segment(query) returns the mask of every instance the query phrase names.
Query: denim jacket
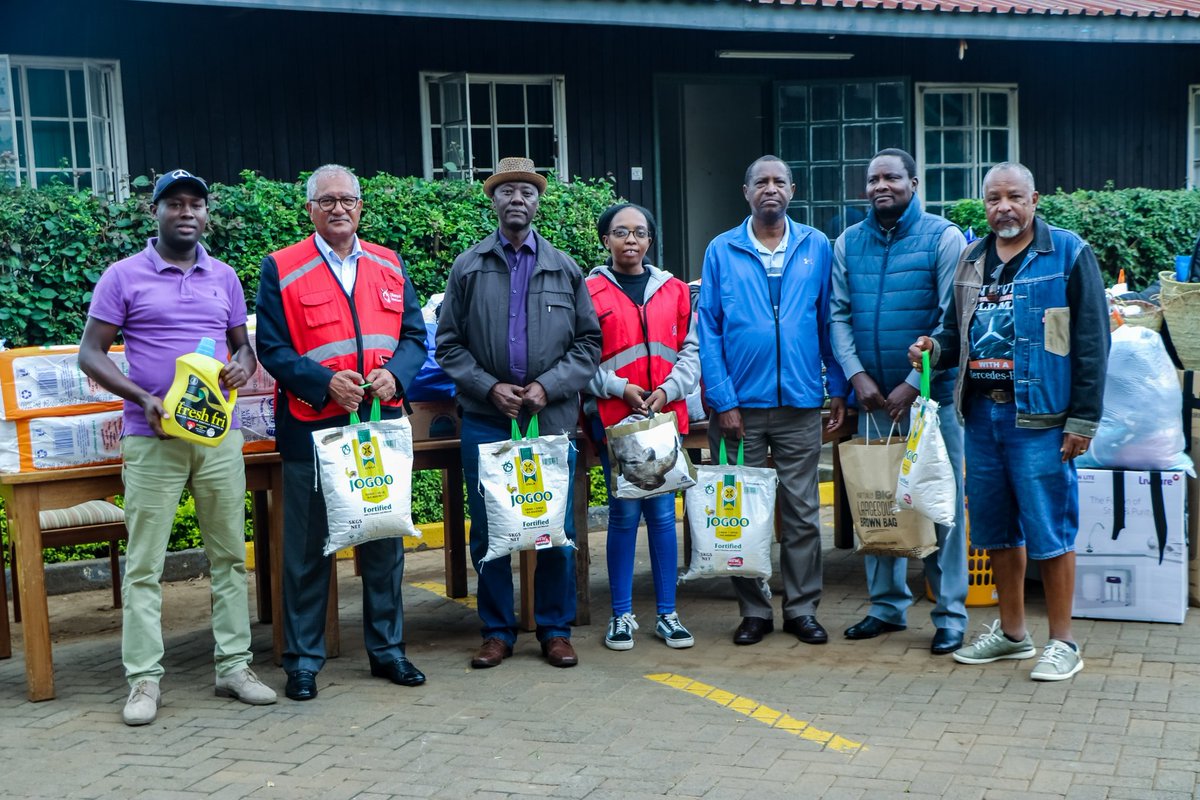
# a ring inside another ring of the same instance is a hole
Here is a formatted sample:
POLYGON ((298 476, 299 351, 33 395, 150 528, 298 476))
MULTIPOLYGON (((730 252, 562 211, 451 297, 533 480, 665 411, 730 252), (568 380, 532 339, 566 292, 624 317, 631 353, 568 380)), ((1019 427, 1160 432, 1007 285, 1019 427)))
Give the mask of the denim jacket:
MULTIPOLYGON (((1034 239, 1016 275, 1013 283, 1014 347, 1014 388, 1018 427, 1040 429, 1064 426, 1064 431, 1092 438, 1100 421, 1109 342, 1107 310, 1102 279, 1093 251, 1079 235, 1034 218, 1034 239), (1068 288, 1074 274, 1078 281, 1074 299, 1068 288)), ((957 349, 959 373, 955 388, 955 403, 962 417, 971 394, 966 391, 970 325, 984 280, 984 263, 991 234, 965 250, 955 277, 955 317, 947 317, 945 330, 934 336, 935 346, 932 356, 940 369, 954 365, 952 353, 957 349)))

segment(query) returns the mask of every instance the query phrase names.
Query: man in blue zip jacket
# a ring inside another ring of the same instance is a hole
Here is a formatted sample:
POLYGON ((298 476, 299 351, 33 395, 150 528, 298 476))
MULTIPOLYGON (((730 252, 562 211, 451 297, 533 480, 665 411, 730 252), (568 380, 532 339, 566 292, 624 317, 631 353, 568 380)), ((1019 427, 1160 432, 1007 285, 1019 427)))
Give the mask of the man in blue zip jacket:
POLYGON ((1107 306, 1100 269, 1089 245, 1074 232, 1049 225, 1035 215, 1039 198, 1030 170, 1017 162, 1005 162, 990 168, 982 183, 984 202, 990 233, 964 251, 956 273, 953 312, 945 316, 941 332, 919 338, 907 351, 910 362, 916 364, 926 350, 937 367, 959 366, 954 399, 965 426, 966 492, 969 498, 972 545, 988 552, 996 580, 1000 615, 972 644, 953 652, 954 660, 971 665, 1034 657, 1037 653, 1025 619, 1024 588, 1027 558, 1039 561, 1045 594, 1049 639, 1030 676, 1035 681, 1061 681, 1080 672, 1084 663, 1071 626, 1079 503, 1075 458, 1087 450, 1101 420, 1109 341, 1107 306))
MULTIPOLYGON (((783 628, 807 644, 824 644, 829 637, 815 617, 822 590, 818 465, 822 442, 821 413, 826 393, 821 369, 825 367, 831 401, 830 430, 842 425, 847 381, 833 356, 829 334, 831 250, 827 237, 815 229, 791 220, 785 213, 795 190, 790 167, 776 156, 766 155, 753 162, 746 171, 743 192, 752 212, 749 219, 711 241, 704 258, 697 322, 706 399, 715 413, 710 423, 710 442, 714 453, 722 435, 731 444, 744 439, 746 465, 766 466, 769 450, 778 470, 782 528, 783 628)), ((733 577, 742 620, 734 635, 735 644, 754 645, 774 629, 772 605, 759 580, 733 577)))
MULTIPOLYGON (((881 435, 895 421, 903 438, 908 432, 911 405, 918 394, 921 373, 899 358, 916 337, 941 332, 943 318, 952 302, 955 270, 966 242, 958 228, 943 217, 923 212, 917 190, 916 165, 910 153, 890 147, 877 153, 867 167, 866 193, 870 206, 866 219, 846 229, 834 244, 831 334, 834 352, 855 391, 859 413, 859 436, 881 435)), ((962 484, 963 435, 953 402, 954 368, 933 375, 930 397, 939 404, 938 417, 956 481, 957 522, 952 526, 936 526, 938 550, 924 559, 924 572, 936 601, 930 615, 936 628, 930 651, 943 656, 960 648, 966 626, 967 563, 962 484)), ((867 617, 844 631, 847 639, 868 639, 907 627, 906 613, 914 598, 907 582, 908 559, 867 555, 864 560, 871 605, 867 617)))

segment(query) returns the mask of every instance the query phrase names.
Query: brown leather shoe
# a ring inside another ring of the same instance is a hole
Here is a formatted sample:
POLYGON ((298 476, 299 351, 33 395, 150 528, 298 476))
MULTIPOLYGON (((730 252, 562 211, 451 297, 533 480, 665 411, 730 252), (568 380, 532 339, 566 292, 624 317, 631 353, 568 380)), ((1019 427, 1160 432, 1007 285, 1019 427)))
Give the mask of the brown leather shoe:
POLYGON ((512 647, 500 639, 493 637, 485 640, 470 662, 472 667, 478 669, 490 668, 500 665, 502 660, 512 655, 512 647))
POLYGON ((542 643, 542 652, 550 665, 555 667, 564 668, 575 666, 578 662, 578 657, 569 639, 562 637, 553 637, 542 643))

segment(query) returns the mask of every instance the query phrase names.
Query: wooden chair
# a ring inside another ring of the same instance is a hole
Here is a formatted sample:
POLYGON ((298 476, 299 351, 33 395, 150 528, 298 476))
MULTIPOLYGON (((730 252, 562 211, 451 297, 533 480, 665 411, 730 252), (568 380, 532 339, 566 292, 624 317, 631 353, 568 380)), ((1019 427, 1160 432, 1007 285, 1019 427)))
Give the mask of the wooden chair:
MULTIPOLYGON (((112 581, 113 608, 122 608, 119 541, 128 537, 123 509, 106 500, 93 500, 69 508, 40 511, 39 516, 44 548, 69 546, 104 542, 108 542, 112 581)), ((18 590, 19 580, 14 544, 10 541, 9 548, 13 594, 13 614, 15 622, 21 622, 21 610, 18 590)))

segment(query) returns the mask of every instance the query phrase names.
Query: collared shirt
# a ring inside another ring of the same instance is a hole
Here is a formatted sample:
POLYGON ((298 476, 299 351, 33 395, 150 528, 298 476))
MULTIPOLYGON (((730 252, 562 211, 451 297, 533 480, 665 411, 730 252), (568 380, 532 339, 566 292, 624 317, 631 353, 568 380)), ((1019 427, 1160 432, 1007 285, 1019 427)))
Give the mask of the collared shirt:
POLYGON ((510 286, 508 324, 508 352, 513 379, 522 386, 528 377, 528 318, 527 303, 530 278, 536 266, 536 238, 531 228, 524 241, 516 248, 500 234, 510 274, 510 286))
POLYGON ((356 234, 353 236, 351 251, 343 260, 317 232, 314 236, 316 245, 319 251, 334 271, 347 295, 352 295, 356 274, 358 259, 364 254, 356 234))
MULTIPOLYGON (((152 237, 143 251, 108 267, 101 276, 94 290, 88 316, 120 328, 123 336, 130 380, 160 399, 164 397, 174 378, 176 358, 195 351, 202 336, 212 338, 216 344, 215 357, 227 362, 227 330, 246 324, 247 312, 242 287, 233 269, 210 256, 197 244, 196 263, 186 270, 164 261, 155 248, 158 239, 152 237)), ((124 435, 152 436, 142 408, 127 400, 124 404, 124 435)), ((235 416, 232 427, 240 427, 235 416)))
POLYGON ((790 229, 785 225, 783 236, 774 250, 770 250, 758 240, 753 229, 753 217, 746 223, 749 238, 759 257, 766 272, 773 305, 777 310, 780 304, 782 280, 786 251, 790 237, 790 229))

